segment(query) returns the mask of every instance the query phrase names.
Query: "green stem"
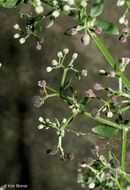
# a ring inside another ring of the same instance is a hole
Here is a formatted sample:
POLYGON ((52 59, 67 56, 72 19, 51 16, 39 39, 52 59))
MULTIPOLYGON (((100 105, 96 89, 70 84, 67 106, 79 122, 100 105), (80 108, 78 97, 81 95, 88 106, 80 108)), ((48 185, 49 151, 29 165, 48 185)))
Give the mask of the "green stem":
MULTIPOLYGON (((128 131, 123 125, 122 134, 122 143, 121 156, 121 169, 124 173, 125 169, 125 162, 126 148, 126 141, 127 131, 128 131)), ((121 175, 120 185, 123 189, 123 175, 121 175)))
POLYGON ((64 69, 61 82, 60 89, 60 94, 62 94, 64 84, 66 76, 68 69, 64 69))
POLYGON ((119 78, 119 91, 121 94, 122 90, 122 78, 119 78))
POLYGON ((122 189, 119 183, 116 179, 111 176, 111 178, 117 185, 119 189, 119 190, 123 190, 122 189))
POLYGON ((47 86, 45 87, 51 91, 56 92, 57 92, 57 91, 47 86))
POLYGON ((128 80, 123 73, 121 73, 118 67, 114 61, 112 57, 105 47, 104 46, 96 34, 95 34, 90 31, 89 32, 90 34, 93 39, 103 54, 109 63, 113 68, 115 71, 115 72, 119 73, 122 80, 126 87, 130 90, 130 84, 128 80))
POLYGON ((64 130, 67 125, 71 123, 71 122, 75 116, 76 115, 72 114, 63 125, 60 130, 64 130))
POLYGON ((121 129, 121 126, 117 124, 103 118, 99 117, 96 118, 92 117, 92 115, 88 112, 87 112, 81 111, 83 112, 79 112, 85 116, 100 122, 104 124, 109 125, 115 128, 120 129, 121 129))

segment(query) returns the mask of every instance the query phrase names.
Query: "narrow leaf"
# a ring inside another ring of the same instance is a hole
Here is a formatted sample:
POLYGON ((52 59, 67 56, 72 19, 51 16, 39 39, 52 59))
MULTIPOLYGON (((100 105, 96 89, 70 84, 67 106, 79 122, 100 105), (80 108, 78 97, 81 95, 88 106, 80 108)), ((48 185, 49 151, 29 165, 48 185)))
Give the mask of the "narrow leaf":
POLYGON ((117 160, 116 156, 110 151, 109 152, 109 160, 114 159, 116 159, 117 160))
POLYGON ((102 136, 112 136, 116 134, 119 130, 119 129, 114 128, 108 125, 102 124, 97 125, 96 127, 92 128, 92 131, 102 136))
POLYGON ((72 78, 70 78, 64 86, 63 89, 67 89, 65 88, 69 87, 70 84, 72 80, 72 78))
POLYGON ((18 0, 6 0, 3 4, 2 6, 6 8, 14 8, 17 3, 18 0))
POLYGON ((98 20, 96 21, 95 22, 94 27, 97 28, 97 27, 101 27, 103 32, 107 32, 106 33, 118 35, 119 34, 119 30, 118 29, 115 25, 115 24, 112 23, 104 20, 98 20))
POLYGON ((54 17, 50 17, 50 21, 51 20, 48 26, 46 27, 49 28, 54 24, 55 21, 55 18, 54 17))

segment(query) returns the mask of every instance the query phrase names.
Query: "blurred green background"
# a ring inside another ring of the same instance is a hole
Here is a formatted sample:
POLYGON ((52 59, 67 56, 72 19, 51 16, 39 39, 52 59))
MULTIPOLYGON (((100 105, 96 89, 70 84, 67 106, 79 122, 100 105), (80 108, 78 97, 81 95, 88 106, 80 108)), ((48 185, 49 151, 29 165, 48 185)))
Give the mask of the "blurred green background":
MULTIPOLYGON (((89 46, 84 47, 80 40, 80 35, 69 37, 63 35, 65 29, 75 25, 74 21, 63 14, 58 18, 54 26, 47 30, 46 27, 49 20, 43 23, 43 34, 45 41, 41 51, 36 51, 36 41, 32 38, 27 40, 26 44, 20 45, 17 39, 12 38, 16 31, 12 28, 15 23, 23 23, 19 18, 19 8, 29 11, 32 9, 27 5, 24 5, 15 9, 5 9, 0 6, 0 61, 2 64, 0 71, 0 184, 27 184, 29 190, 81 190, 80 185, 76 183, 77 179, 77 175, 78 163, 91 155, 90 144, 95 143, 101 147, 101 153, 107 156, 108 149, 112 151, 120 158, 120 135, 109 138, 101 138, 94 136, 90 129, 99 122, 92 121, 79 115, 70 127, 70 128, 77 131, 89 133, 85 136, 77 137, 70 133, 65 136, 64 141, 64 150, 70 152, 75 152, 75 159, 72 161, 61 162, 58 155, 51 157, 46 154, 46 150, 50 148, 57 143, 57 136, 53 130, 46 131, 37 129, 39 124, 38 120, 39 116, 52 119, 56 118, 61 119, 69 116, 71 112, 65 104, 57 98, 51 99, 44 104, 41 108, 37 109, 32 106, 31 99, 33 96, 39 94, 39 89, 37 85, 38 80, 46 80, 48 85, 53 87, 58 88, 61 71, 55 71, 47 74, 45 68, 51 64, 51 60, 56 58, 56 53, 66 47, 70 49, 70 53, 67 57, 66 62, 70 61, 70 56, 76 51, 79 55, 74 65, 79 69, 88 69, 88 76, 79 81, 75 80, 72 85, 80 92, 80 96, 84 96, 85 90, 91 88, 95 82, 101 83, 105 86, 110 86, 117 89, 117 84, 116 80, 98 76, 98 70, 103 69, 107 70, 111 68, 92 40, 89 46)), ((129 53, 130 43, 128 42, 122 45, 118 40, 119 36, 104 34, 100 37, 117 63, 120 57, 128 57, 129 53)), ((123 27, 118 24, 118 20, 124 11, 124 7, 120 8, 116 8, 116 0, 109 1, 105 0, 105 8, 101 18, 114 22, 119 27, 120 31, 123 27)), ((127 159, 126 171, 130 172, 130 161, 129 142, 128 142, 126 159, 127 159)), ((100 102, 92 102, 87 109, 91 111, 94 107, 98 108, 101 106, 100 102)), ((128 68, 125 74, 129 75, 128 68)), ((101 97, 106 97, 102 93, 101 97)))

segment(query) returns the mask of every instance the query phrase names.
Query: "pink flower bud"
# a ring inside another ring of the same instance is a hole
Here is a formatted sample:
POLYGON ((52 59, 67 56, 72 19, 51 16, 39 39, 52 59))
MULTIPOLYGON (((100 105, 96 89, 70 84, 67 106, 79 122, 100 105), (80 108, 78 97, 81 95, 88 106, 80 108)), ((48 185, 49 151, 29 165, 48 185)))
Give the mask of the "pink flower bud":
POLYGON ((125 19, 124 21, 124 25, 128 25, 128 19, 125 19))
POLYGON ((110 71, 110 77, 115 77, 115 71, 110 71))
POLYGON ((128 31, 128 28, 124 28, 121 30, 125 33, 129 32, 128 31))
POLYGON ((76 35, 77 33, 77 29, 76 28, 72 28, 71 31, 71 35, 76 35))
POLYGON ((128 57, 124 58, 124 62, 125 64, 129 64, 130 60, 130 58, 126 58, 128 57))
POLYGON ((113 102, 117 102, 117 99, 115 95, 114 94, 111 98, 113 102))
POLYGON ((39 91, 42 96, 44 93, 43 89, 40 89, 39 91))
POLYGON ((121 43, 125 43, 127 40, 125 36, 124 35, 120 38, 121 42, 121 43))
POLYGON ((37 50, 41 50, 41 45, 39 44, 37 44, 36 48, 37 50))
POLYGON ((90 41, 90 37, 87 33, 86 35, 82 35, 81 38, 82 43, 86 46, 89 44, 90 41))
POLYGON ((96 90, 100 90, 102 87, 102 85, 98 83, 95 83, 94 86, 95 91, 96 90))
POLYGON ((46 86, 46 81, 44 80, 40 81, 38 81, 38 85, 39 87, 43 87, 46 86))
POLYGON ((27 33, 28 35, 32 34, 32 31, 29 29, 27 29, 27 33))
POLYGON ((93 93, 92 89, 88 89, 90 90, 86 90, 86 92, 85 92, 87 97, 92 98, 90 97, 94 97, 94 93, 93 93))
POLYGON ((101 27, 97 27, 95 30, 96 35, 97 34, 101 34, 102 30, 102 28, 101 27))
POLYGON ((119 65, 119 68, 121 72, 124 72, 125 70, 125 68, 121 65, 119 65))
POLYGON ((66 11, 69 11, 70 10, 70 6, 68 5, 66 5, 62 8, 66 11))

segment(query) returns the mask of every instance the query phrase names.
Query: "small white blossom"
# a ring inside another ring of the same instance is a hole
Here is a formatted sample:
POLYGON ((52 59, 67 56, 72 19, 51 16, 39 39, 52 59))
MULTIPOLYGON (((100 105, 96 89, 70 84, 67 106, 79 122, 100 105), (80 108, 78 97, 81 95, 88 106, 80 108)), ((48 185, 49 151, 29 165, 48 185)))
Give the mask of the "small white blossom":
POLYGON ((75 4, 74 3, 74 0, 68 0, 68 4, 71 5, 75 4))
POLYGON ((76 59, 78 56, 77 52, 76 54, 75 52, 72 56, 73 59, 76 59))
POLYGON ((82 76, 87 76, 87 70, 82 70, 81 72, 82 76))
POLYGON ((87 23, 88 27, 93 27, 94 26, 94 22, 95 22, 93 19, 92 21, 88 21, 87 23))
POLYGON ((16 35, 15 33, 13 37, 15 38, 19 38, 20 36, 19 32, 18 34, 17 32, 16 35))
POLYGON ((52 16, 56 18, 57 17, 58 17, 60 13, 59 14, 59 10, 56 10, 52 12, 52 16))
POLYGON ((121 24, 124 24, 125 18, 123 15, 119 20, 120 25, 121 24))
POLYGON ((44 9, 42 6, 38 6, 35 8, 35 12, 38 14, 39 14, 43 13, 44 9))
POLYGON ((113 114, 110 110, 108 113, 107 111, 107 116, 108 118, 112 118, 113 116, 113 114))
POLYGON ((66 54, 70 53, 69 52, 69 49, 67 48, 66 48, 62 51, 66 54))
POLYGON ((51 72, 52 71, 52 67, 47 67, 46 70, 47 72, 51 72))
POLYGON ((53 0, 53 4, 54 6, 58 4, 58 1, 57 0, 53 0))
POLYGON ((63 118, 62 122, 64 123, 68 120, 66 118, 63 118))
POLYGON ((59 63, 55 60, 52 60, 52 65, 55 66, 59 63))
POLYGON ((117 6, 123 6, 125 3, 125 1, 123 0, 118 0, 117 2, 117 6))
POLYGON ((39 129, 43 129, 45 127, 43 125, 39 125, 38 128, 39 129))
POLYGON ((38 119, 41 123, 42 122, 44 121, 42 117, 38 117, 40 118, 38 119))
POLYGON ((82 7, 86 7, 87 6, 87 2, 84 0, 82 0, 80 4, 82 7))
POLYGON ((24 44, 25 42, 25 38, 22 38, 19 40, 20 44, 24 44))
POLYGON ((39 0, 35 0, 36 6, 40 6, 41 5, 41 1, 39 0))
POLYGON ((105 74, 107 72, 104 70, 99 70, 100 75, 101 74, 105 74))
POLYGON ((63 57, 63 53, 60 51, 57 53, 57 57, 62 58, 63 57))
POLYGON ((51 119, 47 118, 44 120, 48 123, 51 121, 49 120, 51 119))
POLYGON ((95 183, 90 183, 89 186, 90 189, 93 189, 95 187, 95 183))
POLYGON ((2 63, 0 63, 0 69, 2 67, 2 63))
POLYGON ((13 28, 17 30, 20 29, 19 25, 17 24, 16 24, 12 27, 15 27, 13 28))

